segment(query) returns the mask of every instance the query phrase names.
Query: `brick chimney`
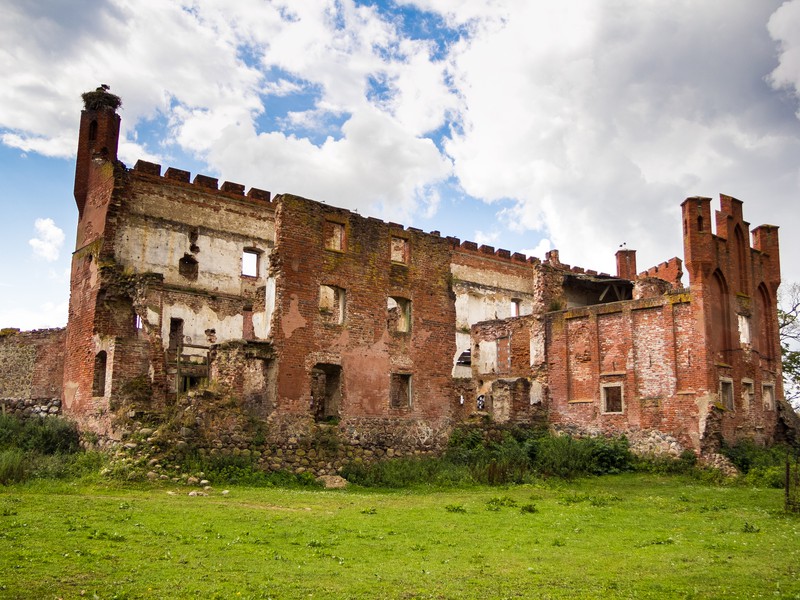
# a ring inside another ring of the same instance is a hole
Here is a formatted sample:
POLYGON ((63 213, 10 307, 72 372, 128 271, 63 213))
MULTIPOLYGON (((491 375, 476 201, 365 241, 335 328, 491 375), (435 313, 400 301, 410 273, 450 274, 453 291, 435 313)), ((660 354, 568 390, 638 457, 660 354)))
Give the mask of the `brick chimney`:
POLYGON ((616 255, 617 271, 617 278, 633 281, 637 278, 636 255, 636 251, 629 249, 622 249, 617 251, 616 255))
POLYGON ((84 109, 81 113, 75 174, 74 195, 80 217, 83 213, 89 184, 90 168, 92 160, 97 159, 114 162, 117 158, 118 143, 120 126, 120 118, 115 111, 122 104, 119 97, 109 92, 107 85, 102 85, 95 90, 82 94, 84 109))

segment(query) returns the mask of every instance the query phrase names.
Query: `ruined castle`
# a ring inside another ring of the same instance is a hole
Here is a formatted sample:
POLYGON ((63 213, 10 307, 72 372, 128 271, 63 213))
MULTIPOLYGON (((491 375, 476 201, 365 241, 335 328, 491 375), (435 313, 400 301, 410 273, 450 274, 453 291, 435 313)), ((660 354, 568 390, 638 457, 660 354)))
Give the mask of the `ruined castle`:
MULTIPOLYGON (((750 232, 739 200, 724 195, 713 217, 709 198, 691 197, 681 204, 685 261, 674 258, 643 272, 637 271, 635 250, 618 250, 616 275, 563 265, 556 250, 540 259, 368 217, 290 194, 277 195, 239 184, 142 161, 129 169, 117 159, 120 119, 113 104, 98 103, 81 113, 74 193, 79 216, 67 329, 30 345, 27 394, 60 395, 62 411, 86 429, 112 439, 120 439, 119 412, 133 420, 190 404, 199 423, 206 398, 226 398, 225 403, 209 402, 204 419, 235 437, 248 431, 225 420, 227 410, 259 425, 264 439, 263 463, 276 466, 320 428, 369 456, 391 456, 440 449, 455 425, 467 421, 547 425, 556 429, 587 434, 625 434, 635 440, 654 435, 670 440, 674 448, 700 451, 744 437, 767 444, 782 436, 783 398, 776 304, 780 275, 778 227, 764 224, 750 232), (681 286, 684 267, 690 286, 681 286)), ((1 352, 27 343, 20 334, 4 338, 1 352)), ((9 374, 0 379, 0 395, 8 396, 9 374)), ((213 431, 203 439, 214 449, 213 431)))

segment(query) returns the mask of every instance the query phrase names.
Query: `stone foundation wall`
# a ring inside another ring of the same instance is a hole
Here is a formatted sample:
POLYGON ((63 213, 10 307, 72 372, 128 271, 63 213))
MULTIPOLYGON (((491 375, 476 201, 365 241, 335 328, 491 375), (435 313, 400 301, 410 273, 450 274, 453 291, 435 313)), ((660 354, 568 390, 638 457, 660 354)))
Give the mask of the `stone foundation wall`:
POLYGON ((19 398, 0 398, 0 413, 13 415, 24 418, 36 416, 61 415, 61 401, 59 398, 43 399, 19 398))

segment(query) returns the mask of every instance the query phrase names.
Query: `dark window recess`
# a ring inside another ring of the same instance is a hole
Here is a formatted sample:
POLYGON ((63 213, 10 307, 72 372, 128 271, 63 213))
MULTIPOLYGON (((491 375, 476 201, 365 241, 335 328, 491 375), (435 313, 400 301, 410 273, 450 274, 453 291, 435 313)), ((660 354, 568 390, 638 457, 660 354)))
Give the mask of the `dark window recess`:
POLYGON ((168 347, 172 352, 177 351, 182 347, 183 339, 183 320, 178 318, 170 318, 170 327, 168 347))
POLYGON ((460 366, 471 366, 471 350, 466 350, 458 357, 456 365, 460 366))
POLYGON ((107 369, 107 354, 105 351, 101 351, 96 354, 94 365, 94 371, 92 395, 98 397, 105 396, 106 373, 107 369))
POLYGON ((406 408, 411 407, 412 403, 411 388, 411 374, 392 374, 390 384, 390 407, 396 409, 406 408))
POLYGON ((720 401, 724 408, 729 411, 734 411, 734 390, 732 381, 722 380, 720 382, 720 401))
POLYGON ((311 409, 316 421, 327 421, 338 418, 341 401, 341 366, 332 364, 317 364, 311 371, 311 409))
POLYGON ((184 254, 183 258, 180 259, 179 264, 179 273, 188 280, 197 280, 198 274, 198 262, 195 258, 188 254, 184 254))
POLYGON ((622 390, 622 385, 614 385, 612 386, 605 386, 602 388, 603 404, 603 411, 607 413, 623 413, 622 390))

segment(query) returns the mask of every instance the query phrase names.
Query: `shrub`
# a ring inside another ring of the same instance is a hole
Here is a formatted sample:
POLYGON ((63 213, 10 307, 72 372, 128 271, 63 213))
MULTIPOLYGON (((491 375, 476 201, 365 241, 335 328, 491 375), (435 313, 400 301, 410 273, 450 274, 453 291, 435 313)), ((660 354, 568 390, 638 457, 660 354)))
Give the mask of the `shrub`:
POLYGON ((74 453, 80 449, 80 438, 75 424, 58 416, 36 417, 22 420, 10 415, 0 415, 0 449, 17 448, 27 451, 32 451, 48 455, 59 453, 74 453))
POLYGON ((760 446, 756 444, 751 440, 742 440, 733 445, 725 445, 719 450, 744 474, 748 474, 751 469, 774 467, 784 465, 790 449, 781 445, 777 445, 769 447, 760 446))
POLYGON ((0 450, 0 484, 7 485, 24 481, 27 476, 24 453, 18 449, 0 450))

